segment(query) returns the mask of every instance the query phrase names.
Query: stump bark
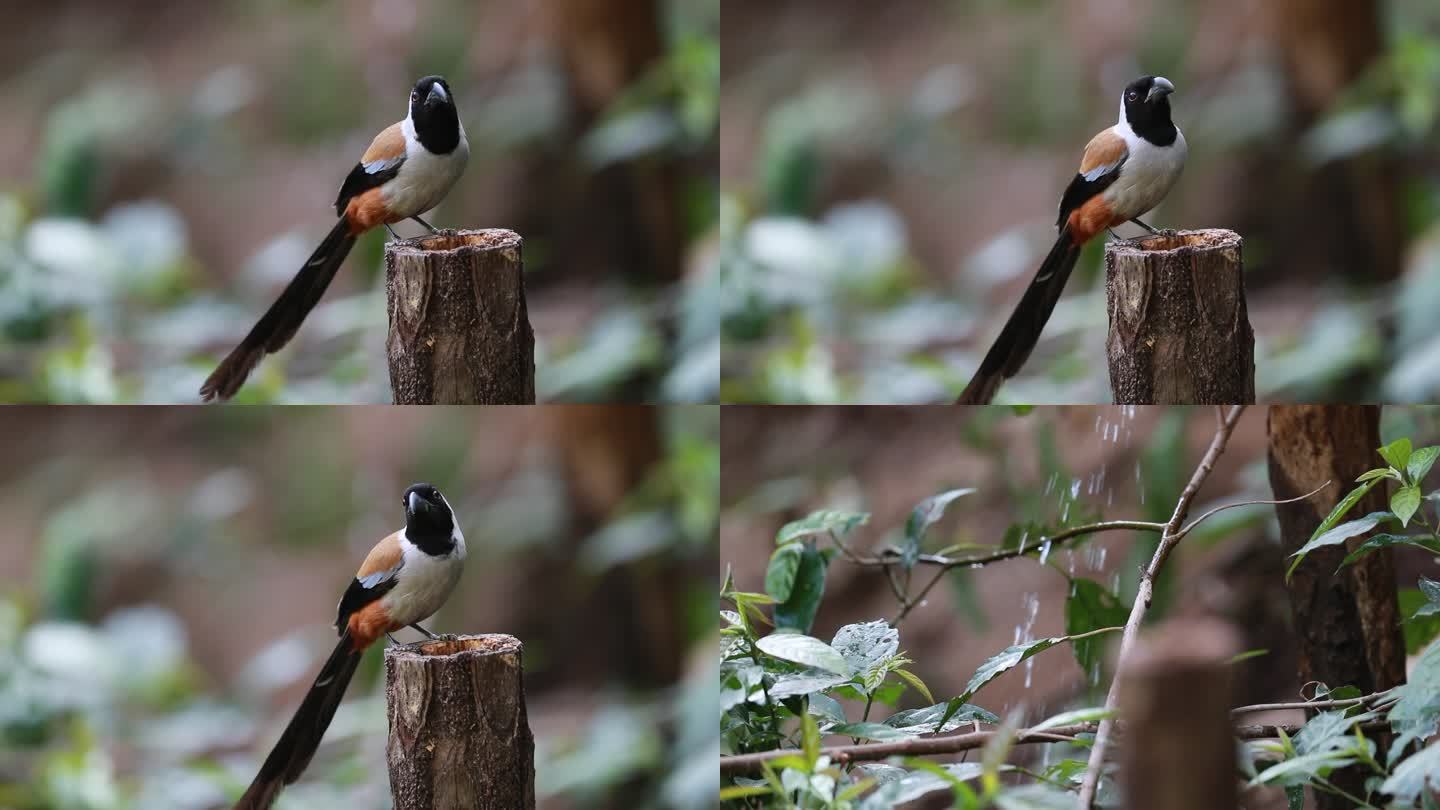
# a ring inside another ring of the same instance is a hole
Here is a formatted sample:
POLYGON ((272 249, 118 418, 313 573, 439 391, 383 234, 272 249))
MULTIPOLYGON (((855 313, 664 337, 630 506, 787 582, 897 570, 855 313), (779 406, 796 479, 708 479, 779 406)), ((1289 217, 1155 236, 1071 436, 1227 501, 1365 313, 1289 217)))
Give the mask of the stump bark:
POLYGON ((388 647, 385 652, 386 692, 389 726, 387 758, 395 810, 470 810, 474 808, 534 808, 534 742, 528 723, 523 687, 522 644, 511 635, 444 636, 416 644, 388 647))
POLYGON ((1194 231, 1163 232, 1139 239, 1111 242, 1105 248, 1107 308, 1110 323, 1107 351, 1113 401, 1118 404, 1249 404, 1254 402, 1254 336, 1248 318, 1243 279, 1242 241, 1238 234, 1220 228, 1194 231))
POLYGON ((443 230, 433 235, 387 243, 385 250, 387 310, 390 325, 386 344, 393 400, 397 404, 532 404, 535 400, 534 334, 529 322, 525 296, 520 236, 510 230, 443 230))
POLYGON ((1125 725, 1121 773, 1124 779, 1125 807, 1176 810, 1207 810, 1238 807, 1234 736, 1231 721, 1231 658, 1241 650, 1237 634, 1226 622, 1209 618, 1186 618, 1168 622, 1163 631, 1140 638, 1119 676, 1125 680, 1119 713, 1125 725))

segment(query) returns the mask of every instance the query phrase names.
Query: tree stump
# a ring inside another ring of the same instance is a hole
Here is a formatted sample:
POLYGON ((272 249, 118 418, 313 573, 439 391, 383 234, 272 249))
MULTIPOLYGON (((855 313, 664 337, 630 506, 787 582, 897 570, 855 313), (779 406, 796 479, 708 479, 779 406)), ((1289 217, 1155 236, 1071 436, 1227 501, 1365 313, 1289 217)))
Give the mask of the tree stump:
POLYGON ((385 648, 386 691, 389 725, 387 760, 395 810, 471 810, 475 808, 534 808, 534 743, 528 724, 523 688, 522 645, 514 636, 495 634, 468 636, 447 635, 415 644, 385 648))
POLYGON ((1238 636, 1227 623, 1211 618, 1182 618, 1167 623, 1163 630, 1141 638, 1126 658, 1119 712, 1125 728, 1121 769, 1126 807, 1174 810, 1207 810, 1238 807, 1235 749, 1231 719, 1231 658, 1241 650, 1238 636))
POLYGON ((387 312, 390 326, 386 344, 393 400, 397 404, 533 404, 535 400, 534 334, 527 316, 520 235, 506 229, 443 230, 429 236, 389 242, 385 249, 387 312))
POLYGON ((1113 400, 1116 404, 1249 404, 1254 402, 1254 337, 1248 318, 1243 279, 1242 240, 1236 232, 1220 229, 1164 232, 1138 239, 1112 242, 1105 249, 1107 307, 1110 325, 1107 352, 1113 400))

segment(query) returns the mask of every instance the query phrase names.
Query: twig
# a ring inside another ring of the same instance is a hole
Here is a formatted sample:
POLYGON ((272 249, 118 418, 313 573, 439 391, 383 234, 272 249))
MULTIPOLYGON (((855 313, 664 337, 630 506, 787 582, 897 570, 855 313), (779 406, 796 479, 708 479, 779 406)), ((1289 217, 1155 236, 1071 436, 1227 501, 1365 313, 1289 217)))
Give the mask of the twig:
MULTIPOLYGON (((922 554, 917 559, 917 564, 937 565, 947 569, 965 566, 977 566, 1022 556, 1041 549, 1047 545, 1052 545, 1085 535, 1109 531, 1127 530, 1163 532, 1167 524, 1142 521, 1102 521, 1095 523, 1072 527, 1034 542, 1011 549, 1007 549, 976 557, 954 558, 940 555, 922 554)), ((889 551, 889 556, 867 558, 855 557, 851 560, 858 565, 874 567, 892 567, 900 564, 899 558, 889 551)))
POLYGON ((1182 539, 1199 524, 1219 512, 1233 508, 1255 505, 1282 505, 1305 500, 1319 493, 1329 485, 1329 480, 1309 493, 1285 500, 1252 500, 1226 504, 1213 508, 1191 522, 1177 533, 1177 540, 1182 539))
MULTIPOLYGON (((1179 533, 1194 497, 1213 470, 1214 464, 1223 451, 1244 408, 1238 405, 1225 412, 1217 408, 1219 420, 1212 442, 1179 497, 1173 514, 1166 526, 1152 559, 1140 578, 1134 603, 1125 627, 1119 650, 1117 672, 1122 671, 1126 656, 1133 647, 1141 624, 1153 598, 1154 580, 1181 537, 1179 533)), ((1113 715, 1100 722, 1088 762, 1087 770, 1081 785, 1078 804, 1081 810, 1090 810, 1096 794, 1105 756, 1114 727, 1113 715)), ((1112 681, 1104 707, 1113 713, 1117 705, 1122 678, 1118 674, 1112 681)))
MULTIPOLYGON (((820 754, 827 757, 836 765, 883 760, 893 756, 931 756, 959 753, 984 747, 994 736, 1002 732, 997 729, 939 736, 917 738, 893 742, 827 747, 821 749, 820 754)), ((1095 732, 1097 723, 1081 723, 1034 731, 1023 729, 1015 732, 1014 742, 1018 744, 1075 742, 1078 735, 1095 732)), ((761 770, 761 764, 778 758, 801 753, 793 748, 720 757, 720 771, 722 775, 756 773, 761 770)), ((1233 727, 1236 738, 1246 740, 1278 738, 1281 731, 1293 737, 1304 724, 1277 724, 1269 725, 1247 724, 1233 727)), ((1376 720, 1359 724, 1360 730, 1368 732, 1389 729, 1388 721, 1376 720)))
POLYGON ((1351 699, 1342 699, 1256 704, 1234 708, 1230 711, 1232 716, 1263 711, 1333 708, 1368 704, 1389 696, 1391 689, 1351 699))

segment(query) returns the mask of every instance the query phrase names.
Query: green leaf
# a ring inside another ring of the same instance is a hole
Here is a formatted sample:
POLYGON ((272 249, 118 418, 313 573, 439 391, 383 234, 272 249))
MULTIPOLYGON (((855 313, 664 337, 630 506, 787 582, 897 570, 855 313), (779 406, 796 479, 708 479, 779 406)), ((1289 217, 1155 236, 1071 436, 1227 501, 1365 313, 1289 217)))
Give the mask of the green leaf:
POLYGON ((1356 479, 1356 483, 1363 483, 1374 479, 1385 478, 1393 478, 1398 481, 1402 479, 1395 471, 1385 467, 1370 470, 1362 474, 1356 479))
POLYGON ((815 716, 836 723, 844 723, 848 722, 842 705, 836 700, 826 695, 818 693, 813 693, 808 696, 807 712, 815 716))
POLYGON ((883 619, 870 622, 845 625, 836 632, 831 644, 844 658, 851 671, 865 683, 868 691, 879 683, 871 683, 890 660, 897 654, 899 645, 898 632, 883 619))
MULTIPOLYGON (((1393 515, 1388 512, 1375 512, 1361 518, 1333 527, 1322 533, 1317 533, 1311 540, 1291 555, 1294 559, 1286 573, 1287 580, 1306 555, 1317 548, 1343 543, 1351 537, 1359 535, 1371 530, 1383 520, 1393 519, 1393 515)), ((1369 483, 1362 488, 1368 489, 1369 483)))
POLYGON ((920 733, 895 728, 885 724, 873 722, 855 723, 839 724, 827 730, 827 734, 840 735, 875 741, 890 741, 915 738, 920 733))
POLYGON ((829 645, 818 639, 798 633, 775 632, 756 641, 756 646, 763 652, 772 657, 850 677, 854 674, 849 668, 843 656, 829 645))
POLYGON ((1316 529, 1312 536, 1311 541, 1317 538, 1336 526, 1343 517, 1380 479, 1376 478, 1366 481, 1355 488, 1342 499, 1316 529))
POLYGON ((824 592, 826 568, 829 559, 815 548, 806 548, 802 552, 790 598, 774 607, 773 614, 776 629, 788 629, 806 633, 810 631, 824 592))
POLYGON ((909 671, 904 669, 898 669, 893 671, 895 675, 899 677, 912 687, 916 689, 926 700, 933 703, 935 699, 920 677, 909 671))
POLYGON ((798 673, 789 673, 776 676, 774 685, 769 688, 770 697, 777 699, 805 695, 811 695, 841 684, 846 683, 851 679, 848 674, 840 674, 817 668, 810 668, 798 673))
POLYGON ((975 722, 998 724, 999 718, 987 710, 971 704, 963 704, 947 717, 948 703, 937 703, 928 707, 899 712, 885 719, 884 724, 900 729, 923 733, 947 732, 975 722), (942 717, 946 717, 945 725, 941 727, 936 724, 942 717))
POLYGON ((824 534, 833 534, 843 540, 853 529, 868 522, 870 515, 866 513, 821 510, 813 512, 807 517, 785 524, 776 535, 776 544, 780 546, 797 542, 808 537, 824 534))
POLYGON ((1432 788, 1440 769, 1440 746, 1431 745, 1408 757, 1399 764, 1381 786, 1381 792, 1391 794, 1402 802, 1402 806, 1411 806, 1427 787, 1432 788))
POLYGON ((765 577, 765 591, 778 602, 782 603, 790 599, 803 553, 805 549, 801 544, 793 543, 780 546, 772 553, 765 577))
POLYGON ((719 795, 721 801, 768 795, 772 794, 772 788, 767 785, 753 785, 751 786, 730 786, 722 788, 719 795))
POLYGON ((1402 526, 1408 526, 1408 522, 1421 505, 1421 493, 1417 484, 1409 484, 1398 489, 1392 493, 1390 500, 1390 507, 1395 516, 1400 519, 1402 526))
POLYGON ((1408 617, 1402 625, 1407 655, 1413 655, 1422 650, 1440 634, 1440 616, 1428 609, 1434 607, 1429 599, 1418 588, 1400 588, 1397 593, 1398 605, 1401 614, 1408 617))
POLYGON ((924 535, 933 524, 942 518, 949 504, 958 498, 976 491, 972 488, 961 488, 947 491, 930 497, 922 501, 913 508, 906 523, 904 541, 901 547, 901 563, 907 569, 912 568, 918 559, 924 535))
POLYGON ((1097 722, 1115 714, 1115 710, 1102 707, 1092 707, 1063 712, 1049 718, 1035 726, 1031 727, 1030 731, 1039 731, 1051 728, 1073 724, 1097 722))
POLYGON ((1426 598, 1427 604, 1413 615, 1417 616, 1425 616, 1440 613, 1440 582, 1430 580, 1422 575, 1418 582, 1418 589, 1426 598))
POLYGON ((1074 795, 1066 791, 1041 783, 1034 783, 1006 789, 994 797, 994 806, 999 810, 1073 810, 1075 803, 1074 795))
POLYGON ((1253 785, 1270 785, 1283 786, 1302 785, 1314 781, 1318 777, 1328 776, 1334 770, 1348 766, 1357 761, 1355 757, 1339 751, 1321 751, 1287 759, 1262 771, 1249 783, 1253 785))
POLYGON ((821 745, 821 737, 816 723, 813 717, 807 713, 801 717, 802 727, 802 749, 808 772, 812 772, 819 757, 821 745))
MULTIPOLYGON (((1125 625, 1131 610, 1105 587, 1089 579, 1079 578, 1071 580, 1070 594, 1065 605, 1066 633, 1075 635, 1106 627, 1125 625)), ((1088 682, 1097 683, 1104 651, 1105 637, 1094 637, 1078 640, 1072 645, 1075 657, 1088 682)))
POLYGON ((1393 468, 1397 470, 1406 470, 1412 453, 1412 444, 1409 438, 1400 438, 1380 448, 1378 452, 1389 464, 1393 468))
POLYGON ((1304 785, 1293 785, 1285 788, 1285 794, 1287 798, 1287 810, 1304 810, 1304 785))
POLYGON ((1227 662, 1229 664, 1236 664, 1254 658, 1269 654, 1269 649, 1262 649, 1249 650, 1242 652, 1231 657, 1227 662))
POLYGON ((1436 460, 1440 455, 1440 446, 1427 446, 1418 449, 1413 452, 1407 465, 1407 472, 1411 481, 1416 484, 1420 484, 1429 472, 1436 460))
POLYGON ((1411 546, 1427 550, 1440 555, 1440 545, 1436 544, 1433 538, 1422 535, 1397 535, 1386 533, 1382 533, 1369 538, 1362 544, 1350 552, 1342 561, 1337 571, 1376 551, 1390 546, 1401 545, 1411 546))

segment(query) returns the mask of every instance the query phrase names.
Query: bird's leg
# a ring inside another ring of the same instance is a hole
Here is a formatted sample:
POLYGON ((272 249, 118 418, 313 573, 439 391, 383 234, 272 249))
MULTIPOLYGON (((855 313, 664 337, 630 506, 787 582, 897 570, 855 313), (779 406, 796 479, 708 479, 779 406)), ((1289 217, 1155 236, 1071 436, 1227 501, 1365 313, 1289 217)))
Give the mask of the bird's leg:
POLYGON ((1151 234, 1159 233, 1158 230, 1150 226, 1137 217, 1132 219, 1129 221, 1143 228, 1151 234))
POLYGON ((414 623, 409 626, 432 640, 438 638, 436 635, 427 630, 417 623, 414 623))
POLYGON ((426 228, 433 234, 438 232, 438 230, 422 219, 418 215, 410 218, 412 219, 426 228))
POLYGON ((391 228, 390 224, 387 223, 383 225, 390 234, 393 239, 399 240, 400 238, 396 232, 391 228))

